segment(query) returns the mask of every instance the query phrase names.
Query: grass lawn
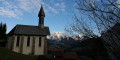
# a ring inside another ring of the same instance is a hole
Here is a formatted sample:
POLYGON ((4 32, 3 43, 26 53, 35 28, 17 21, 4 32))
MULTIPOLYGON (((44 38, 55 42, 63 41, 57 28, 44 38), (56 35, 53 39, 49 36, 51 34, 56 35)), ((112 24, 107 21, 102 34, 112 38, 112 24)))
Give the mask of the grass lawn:
POLYGON ((37 56, 27 55, 22 54, 14 52, 5 48, 1 47, 0 48, 0 60, 36 60, 37 56))

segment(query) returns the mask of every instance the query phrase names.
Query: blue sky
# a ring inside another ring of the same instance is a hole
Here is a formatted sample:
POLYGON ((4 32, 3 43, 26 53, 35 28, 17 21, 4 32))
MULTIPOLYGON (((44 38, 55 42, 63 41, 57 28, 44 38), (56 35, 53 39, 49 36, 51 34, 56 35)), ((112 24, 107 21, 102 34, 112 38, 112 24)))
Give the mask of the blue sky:
POLYGON ((41 5, 42 5, 45 11, 46 16, 45 17, 45 26, 49 26, 51 34, 53 32, 64 32, 64 30, 65 26, 71 22, 72 22, 71 19, 73 12, 74 7, 75 9, 74 4, 75 6, 74 0, 0 0, 0 22, 8 24, 7 25, 7 34, 15 25, 19 24, 26 25, 36 25, 37 27, 38 23, 38 13, 40 9, 41 5))

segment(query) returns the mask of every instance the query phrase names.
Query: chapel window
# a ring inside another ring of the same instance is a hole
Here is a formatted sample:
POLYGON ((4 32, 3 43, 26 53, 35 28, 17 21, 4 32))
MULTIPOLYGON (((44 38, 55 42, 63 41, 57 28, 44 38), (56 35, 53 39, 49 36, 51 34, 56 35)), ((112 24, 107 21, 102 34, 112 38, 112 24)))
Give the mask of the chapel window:
POLYGON ((16 46, 19 46, 20 38, 20 36, 17 36, 16 46))
POLYGON ((41 46, 41 40, 42 40, 40 36, 39 38, 39 46, 41 46))
POLYGON ((27 41, 27 46, 30 46, 30 36, 28 36, 27 41))

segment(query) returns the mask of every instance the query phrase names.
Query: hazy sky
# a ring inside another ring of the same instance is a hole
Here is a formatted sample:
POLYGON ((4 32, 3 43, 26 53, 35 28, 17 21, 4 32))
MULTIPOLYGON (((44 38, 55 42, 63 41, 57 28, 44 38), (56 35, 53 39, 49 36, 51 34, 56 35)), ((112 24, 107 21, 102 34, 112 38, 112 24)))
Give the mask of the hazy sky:
POLYGON ((0 22, 8 24, 7 25, 7 34, 15 25, 19 24, 26 25, 36 25, 37 27, 38 23, 38 13, 40 9, 41 5, 42 5, 45 11, 46 16, 45 17, 45 26, 49 26, 51 33, 54 32, 64 32, 64 29, 67 24, 71 22, 71 18, 73 13, 73 9, 75 9, 74 5, 75 6, 74 0, 0 0, 0 22))

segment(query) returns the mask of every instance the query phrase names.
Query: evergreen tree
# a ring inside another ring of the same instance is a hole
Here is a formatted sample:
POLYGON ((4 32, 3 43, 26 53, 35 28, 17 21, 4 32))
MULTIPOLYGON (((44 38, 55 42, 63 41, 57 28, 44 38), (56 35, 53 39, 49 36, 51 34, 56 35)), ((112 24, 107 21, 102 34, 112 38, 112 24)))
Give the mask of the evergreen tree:
POLYGON ((3 39, 6 39, 6 23, 5 25, 4 23, 2 31, 3 29, 2 33, 3 31, 3 39))
POLYGON ((0 39, 2 39, 2 35, 3 27, 2 23, 0 23, 0 39))
POLYGON ((6 24, 4 24, 0 23, 0 46, 2 46, 2 47, 6 45, 6 33, 7 27, 6 29, 6 24))

